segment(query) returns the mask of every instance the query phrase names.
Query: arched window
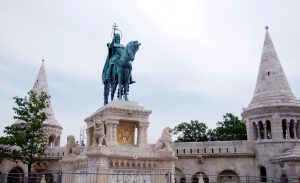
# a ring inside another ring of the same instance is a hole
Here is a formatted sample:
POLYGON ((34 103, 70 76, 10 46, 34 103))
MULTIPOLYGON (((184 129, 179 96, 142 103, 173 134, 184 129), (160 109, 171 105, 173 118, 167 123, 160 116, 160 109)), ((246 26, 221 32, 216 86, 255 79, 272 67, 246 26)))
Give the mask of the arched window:
POLYGON ((300 126, 300 120, 297 120, 296 129, 296 136, 299 140, 300 138, 300 128, 299 130, 300 126))
POLYGON ((23 170, 19 167, 18 166, 13 168, 12 168, 7 176, 7 182, 24 182, 24 174, 23 170))
POLYGON ((198 172, 192 176, 192 183, 198 183, 200 175, 201 173, 204 183, 209 183, 209 179, 207 175, 205 173, 201 172, 198 172))
POLYGON ((282 174, 280 178, 280 183, 288 183, 288 177, 284 174, 282 174))
POLYGON ((59 134, 56 138, 54 146, 57 147, 61 146, 60 145, 60 136, 59 134))
POLYGON ((295 135, 294 132, 294 128, 295 124, 293 119, 291 120, 290 121, 289 130, 290 138, 293 139, 294 139, 295 135))
POLYGON ((180 183, 186 183, 186 178, 181 178, 180 181, 180 183))
POLYGON ((286 136, 287 130, 287 123, 286 119, 283 119, 282 122, 282 126, 283 138, 285 139, 288 137, 286 136))
POLYGON ((261 166, 260 169, 260 176, 261 182, 267 182, 267 175, 265 167, 261 166))
POLYGON ((259 128, 259 132, 261 139, 265 139, 264 127, 263 126, 262 121, 260 121, 258 122, 259 128))
POLYGON ((257 140, 258 139, 258 135, 257 126, 255 123, 255 122, 252 123, 253 135, 253 140, 257 140))
POLYGON ((272 139, 271 128, 271 123, 268 119, 266 122, 266 129, 267 135, 267 139, 272 139))
POLYGON ((48 147, 53 147, 54 145, 55 136, 56 135, 52 134, 48 137, 48 147))
POLYGON ((220 183, 227 182, 232 182, 239 183, 240 181, 239 175, 234 171, 232 170, 224 170, 218 174, 218 181, 216 182, 222 182, 220 183))

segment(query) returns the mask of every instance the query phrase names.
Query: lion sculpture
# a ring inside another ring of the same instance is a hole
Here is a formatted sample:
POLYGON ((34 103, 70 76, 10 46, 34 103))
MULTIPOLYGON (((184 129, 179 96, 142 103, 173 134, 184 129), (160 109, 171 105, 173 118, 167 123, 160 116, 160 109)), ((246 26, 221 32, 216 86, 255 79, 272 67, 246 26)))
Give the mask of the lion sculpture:
POLYGON ((106 145, 105 137, 105 133, 104 124, 101 120, 97 120, 96 122, 95 120, 94 128, 93 137, 95 141, 94 142, 94 146, 99 146, 106 145))
POLYGON ((73 135, 69 135, 67 138, 67 143, 66 148, 64 154, 64 158, 69 157, 76 156, 80 154, 80 147, 78 143, 76 143, 75 138, 73 135))
POLYGON ((161 136, 158 140, 154 146, 154 149, 157 150, 161 150, 161 149, 166 151, 169 152, 173 152, 173 150, 171 148, 170 144, 172 141, 172 136, 171 134, 173 130, 171 129, 173 128, 167 127, 166 128, 165 127, 161 136))

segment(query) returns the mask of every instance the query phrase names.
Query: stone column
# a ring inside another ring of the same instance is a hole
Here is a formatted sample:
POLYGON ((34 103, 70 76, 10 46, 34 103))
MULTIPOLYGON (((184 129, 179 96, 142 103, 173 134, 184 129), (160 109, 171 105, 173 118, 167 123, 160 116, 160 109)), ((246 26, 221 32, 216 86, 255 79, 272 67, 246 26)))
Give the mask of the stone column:
POLYGON ((138 128, 138 144, 140 145, 144 144, 148 144, 147 134, 147 130, 149 125, 149 122, 140 122, 138 128))
POLYGON ((118 121, 112 120, 107 120, 105 121, 106 129, 106 136, 107 144, 110 145, 117 145, 117 127, 118 121))
POLYGON ((117 145, 118 144, 117 139, 117 125, 119 124, 118 121, 115 121, 113 124, 113 133, 112 137, 115 145, 117 145))
POLYGON ((139 122, 138 128, 138 132, 137 139, 138 137, 137 142, 137 143, 139 146, 143 144, 144 138, 143 140, 144 136, 144 126, 140 123, 139 122))
POLYGON ((148 144, 148 137, 147 132, 149 124, 149 122, 147 122, 144 127, 143 130, 144 128, 144 139, 143 137, 144 141, 144 144, 148 144))
POLYGON ((286 131, 286 139, 290 139, 290 132, 289 128, 290 126, 290 122, 287 121, 286 124, 286 128, 287 126, 286 131))
POLYGON ((296 125, 297 127, 296 123, 296 119, 293 126, 294 135, 294 139, 297 139, 297 132, 296 125))
POLYGON ((258 140, 261 140, 261 135, 259 125, 258 124, 256 125, 258 136, 258 140))
POLYGON ((86 131, 87 136, 86 143, 87 148, 88 147, 92 146, 91 141, 91 139, 90 128, 87 128, 86 131))
POLYGON ((278 114, 274 114, 272 117, 271 122, 271 136, 273 140, 282 140, 283 138, 282 120, 278 114))
POLYGON ((267 126, 266 121, 263 125, 264 131, 264 139, 267 139, 267 126))

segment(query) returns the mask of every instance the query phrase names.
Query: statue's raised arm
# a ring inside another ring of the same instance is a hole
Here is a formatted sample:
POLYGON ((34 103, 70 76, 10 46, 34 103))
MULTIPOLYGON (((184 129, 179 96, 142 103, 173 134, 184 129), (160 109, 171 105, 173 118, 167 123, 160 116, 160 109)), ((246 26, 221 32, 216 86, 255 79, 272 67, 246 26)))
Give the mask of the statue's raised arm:
POLYGON ((113 100, 116 89, 118 84, 118 98, 121 99, 123 95, 125 100, 128 100, 129 84, 132 84, 136 82, 132 78, 131 74, 132 68, 131 62, 134 60, 136 52, 138 51, 140 44, 138 41, 132 41, 128 43, 125 48, 120 42, 121 40, 121 34, 116 32, 117 31, 121 32, 117 28, 116 23, 113 27, 113 37, 112 42, 107 44, 108 50, 108 54, 106 58, 102 73, 102 82, 104 85, 104 105, 108 103, 108 97, 110 92, 111 96, 111 100, 113 100))

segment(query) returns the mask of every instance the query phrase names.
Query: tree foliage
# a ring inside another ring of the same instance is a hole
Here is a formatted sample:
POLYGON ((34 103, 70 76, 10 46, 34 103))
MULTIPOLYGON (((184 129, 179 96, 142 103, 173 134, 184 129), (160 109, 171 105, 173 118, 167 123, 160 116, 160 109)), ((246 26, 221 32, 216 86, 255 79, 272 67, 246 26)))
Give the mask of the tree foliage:
POLYGON ((236 116, 230 113, 226 113, 223 117, 223 121, 222 122, 218 122, 217 125, 218 126, 214 131, 217 140, 222 141, 226 141, 243 140, 247 140, 247 136, 246 127, 245 123, 244 123, 236 116))
POLYGON ((217 127, 214 129, 209 129, 208 131, 206 124, 197 120, 193 121, 193 120, 189 123, 183 122, 176 126, 173 130, 173 134, 179 134, 179 135, 175 141, 176 142, 188 142, 213 141, 226 141, 243 140, 247 140, 246 125, 236 116, 230 113, 226 113, 223 117, 223 121, 217 123, 217 127))
POLYGON ((204 123, 197 120, 191 120, 191 123, 183 122, 176 126, 175 127, 173 130, 173 134, 178 134, 177 140, 174 142, 194 142, 207 141, 207 135, 206 133, 207 129, 207 125, 204 123))
POLYGON ((8 136, 0 137, 0 153, 1 157, 5 157, 15 161, 19 160, 28 165, 28 173, 32 172, 31 171, 31 167, 34 162, 43 160, 46 157, 45 150, 47 146, 47 138, 43 131, 43 123, 47 118, 47 114, 42 110, 48 107, 48 102, 49 96, 45 93, 38 94, 31 90, 28 94, 28 98, 26 97, 22 98, 16 97, 13 98, 15 103, 18 107, 12 107, 15 114, 14 118, 18 122, 10 126, 5 127, 4 133, 8 136))

